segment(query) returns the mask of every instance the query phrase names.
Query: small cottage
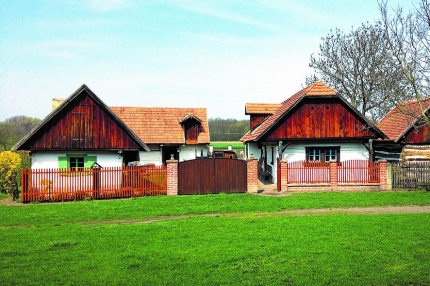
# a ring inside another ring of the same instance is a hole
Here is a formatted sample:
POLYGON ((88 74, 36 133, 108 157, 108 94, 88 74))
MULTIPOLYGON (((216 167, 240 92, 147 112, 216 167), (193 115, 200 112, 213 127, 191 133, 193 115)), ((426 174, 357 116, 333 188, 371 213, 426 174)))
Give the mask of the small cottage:
POLYGON ((426 98, 419 101, 415 100, 411 100, 399 103, 377 124, 377 127, 385 133, 388 137, 387 139, 375 141, 375 154, 377 159, 384 159, 388 161, 426 161, 430 160, 430 126, 423 120, 418 117, 421 113, 428 115, 430 107, 430 99, 426 98))

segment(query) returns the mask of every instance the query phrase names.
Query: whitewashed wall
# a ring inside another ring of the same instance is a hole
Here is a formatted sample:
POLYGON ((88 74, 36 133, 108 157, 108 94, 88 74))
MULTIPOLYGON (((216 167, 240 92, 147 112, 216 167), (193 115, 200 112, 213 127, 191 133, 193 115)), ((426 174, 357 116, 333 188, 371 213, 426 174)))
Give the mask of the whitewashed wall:
POLYGON ((162 165, 162 152, 160 151, 148 151, 150 152, 145 151, 141 151, 139 155, 140 157, 140 163, 144 164, 151 163, 157 165, 162 165))
POLYGON ((109 153, 103 152, 54 152, 52 151, 48 152, 42 151, 43 152, 33 152, 31 155, 31 169, 59 168, 58 158, 61 157, 73 154, 74 155, 78 155, 97 156, 97 163, 104 167, 122 167, 122 156, 116 152, 109 153))
POLYGON ((180 146, 179 159, 180 162, 190 160, 196 159, 196 154, 198 158, 199 157, 201 156, 203 150, 203 157, 207 157, 208 153, 208 148, 207 146, 195 145, 187 145, 185 146, 180 146))
POLYGON ((253 142, 248 142, 246 145, 246 151, 245 156, 246 154, 247 158, 251 157, 251 154, 254 158, 259 159, 260 159, 261 154, 261 150, 259 149, 258 148, 258 144, 253 142))
POLYGON ((343 143, 339 144, 335 143, 319 144, 311 144, 305 143, 307 144, 291 144, 287 147, 283 153, 283 159, 289 162, 297 161, 306 160, 305 147, 323 147, 340 146, 340 161, 355 160, 369 160, 369 153, 363 144, 359 143, 343 143))

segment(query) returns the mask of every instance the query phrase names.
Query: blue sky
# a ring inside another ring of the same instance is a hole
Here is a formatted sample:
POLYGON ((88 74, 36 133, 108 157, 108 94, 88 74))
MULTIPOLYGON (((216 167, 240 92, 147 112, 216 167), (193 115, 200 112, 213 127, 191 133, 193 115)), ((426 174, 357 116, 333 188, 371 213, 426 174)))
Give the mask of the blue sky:
MULTIPOLYGON (((321 38, 337 27, 346 32, 366 21, 372 22, 380 17, 376 0, 335 1, 307 0, 302 1, 276 0, 248 1, 200 1, 76 0, 62 1, 50 0, 16 1, 0 0, 0 121, 15 115, 22 115, 43 118, 51 112, 51 98, 66 98, 84 83, 109 106, 182 107, 207 107, 209 117, 245 119, 244 108, 246 103, 279 103, 301 89, 307 75, 313 74, 309 64, 310 54, 318 54, 321 38)), ((389 0, 389 7, 396 7, 400 2, 404 8, 411 7, 410 1, 389 0)))

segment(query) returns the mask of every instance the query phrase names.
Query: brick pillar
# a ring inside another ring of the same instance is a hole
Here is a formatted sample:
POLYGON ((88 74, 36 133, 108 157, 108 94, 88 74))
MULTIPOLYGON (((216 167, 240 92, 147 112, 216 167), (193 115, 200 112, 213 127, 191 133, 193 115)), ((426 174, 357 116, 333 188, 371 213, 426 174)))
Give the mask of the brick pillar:
POLYGON ((286 160, 281 160, 280 164, 281 164, 280 170, 281 168, 281 174, 277 174, 280 175, 281 177, 281 187, 280 191, 284 191, 284 192, 288 191, 288 161, 286 160))
POLYGON ((258 189, 258 160, 253 158, 251 158, 247 160, 247 192, 250 193, 257 193, 258 189))
POLYGON ((337 190, 338 184, 338 165, 336 160, 330 160, 329 163, 330 181, 330 186, 332 191, 333 191, 337 190))
POLYGON ((379 160, 380 172, 380 186, 381 190, 391 190, 392 186, 391 185, 391 172, 388 172, 389 166, 386 160, 379 160))
POLYGON ((176 160, 168 160, 166 161, 167 165, 167 195, 170 196, 177 196, 178 194, 178 161, 176 160))

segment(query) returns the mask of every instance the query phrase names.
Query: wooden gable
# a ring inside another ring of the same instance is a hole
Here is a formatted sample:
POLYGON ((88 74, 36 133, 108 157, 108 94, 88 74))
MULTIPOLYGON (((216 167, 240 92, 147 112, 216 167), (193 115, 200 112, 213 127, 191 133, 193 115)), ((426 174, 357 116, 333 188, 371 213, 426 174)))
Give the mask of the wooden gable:
POLYGON ((119 149, 130 150, 138 150, 147 149, 147 146, 129 130, 127 126, 118 119, 101 101, 84 85, 79 89, 56 110, 51 113, 46 119, 42 121, 38 128, 31 134, 18 143, 16 149, 21 150, 115 150, 119 149))
POLYGON ((201 124, 198 120, 192 119, 188 119, 182 123, 184 128, 185 136, 185 144, 198 144, 198 138, 200 131, 201 124))
POLYGON ((410 130, 405 134, 404 139, 400 139, 399 141, 405 144, 430 144, 430 127, 426 124, 423 125, 417 128, 410 128, 410 130))
POLYGON ((320 139, 349 138, 353 139, 360 138, 376 138, 380 137, 370 127, 367 122, 358 115, 338 97, 305 97, 280 120, 272 127, 272 131, 267 132, 265 138, 274 140, 291 139, 320 139))

